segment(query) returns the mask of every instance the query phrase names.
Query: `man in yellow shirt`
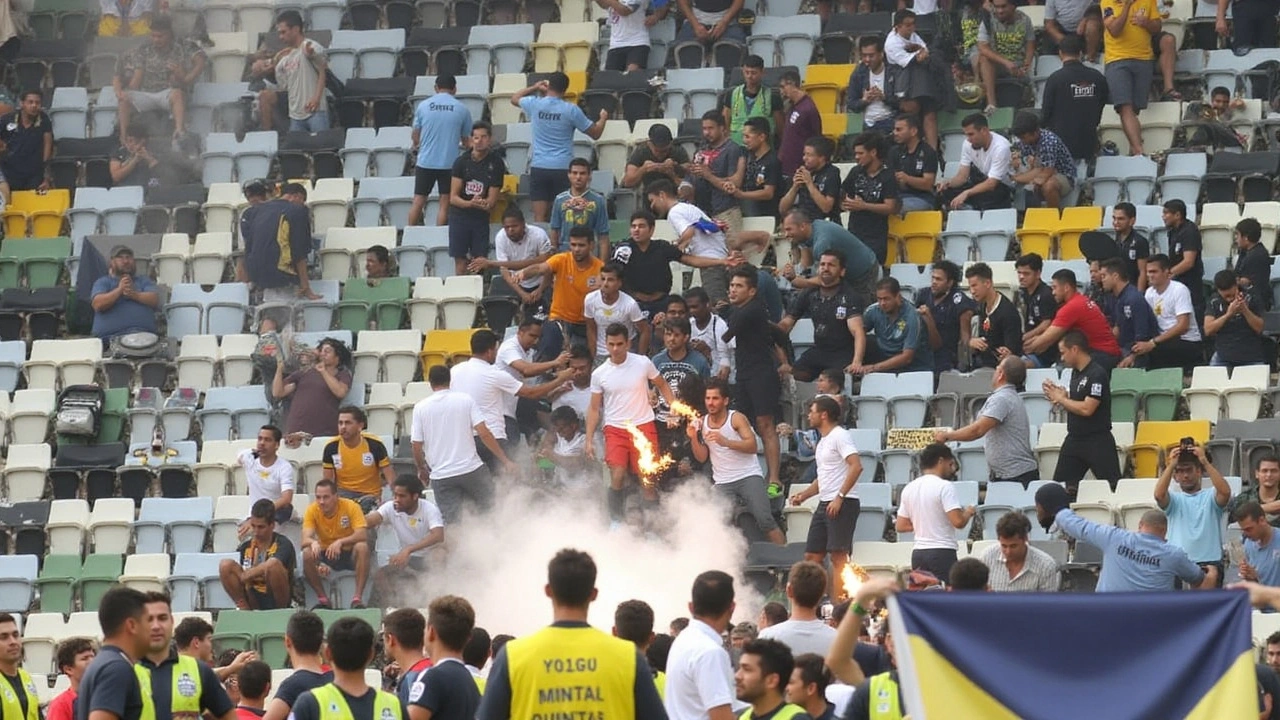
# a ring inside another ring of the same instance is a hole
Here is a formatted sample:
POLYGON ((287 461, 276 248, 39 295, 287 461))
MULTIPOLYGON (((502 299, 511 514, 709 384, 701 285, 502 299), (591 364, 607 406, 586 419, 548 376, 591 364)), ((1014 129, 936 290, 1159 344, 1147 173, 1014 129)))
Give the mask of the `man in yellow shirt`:
POLYGON ((385 444, 375 437, 364 434, 367 418, 362 409, 352 406, 344 406, 338 410, 338 436, 326 445, 323 452, 323 478, 335 481, 340 497, 357 501, 366 513, 375 509, 381 503, 384 484, 389 488, 396 478, 385 444))
POLYGON ((600 272, 604 263, 593 255, 591 250, 595 240, 594 234, 588 227, 576 226, 569 230, 568 251, 555 254, 545 261, 512 273, 511 281, 517 283, 540 276, 552 275, 552 288, 550 312, 538 348, 538 358, 545 361, 554 358, 573 344, 586 342, 584 307, 586 295, 600 288, 600 272))
POLYGON ((351 608, 365 608, 362 598, 369 574, 369 554, 368 535, 364 513, 355 501, 339 497, 335 482, 327 478, 317 483, 314 489, 313 502, 304 515, 302 536, 304 577, 317 594, 317 608, 327 609, 332 607, 322 579, 328 577, 334 571, 354 570, 356 577, 356 591, 349 604, 351 608))
POLYGON ((1116 106, 1132 155, 1144 154, 1138 113, 1147 106, 1154 70, 1153 38, 1160 36, 1161 22, 1157 0, 1102 0, 1101 5, 1104 27, 1105 74, 1112 103, 1116 106))

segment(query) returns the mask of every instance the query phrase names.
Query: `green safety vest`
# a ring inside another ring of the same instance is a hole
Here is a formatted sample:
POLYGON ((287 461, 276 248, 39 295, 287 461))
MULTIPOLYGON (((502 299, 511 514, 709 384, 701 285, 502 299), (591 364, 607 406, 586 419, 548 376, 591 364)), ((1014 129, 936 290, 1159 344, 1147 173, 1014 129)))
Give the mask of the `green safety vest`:
POLYGON ((134 664, 134 670, 139 682, 139 686, 143 707, 139 720, 156 720, 156 713, 152 695, 151 678, 150 671, 145 667, 140 664, 134 664))
MULTIPOLYGON (((798 705, 792 704, 785 704, 772 716, 771 720, 789 720, 797 715, 805 712, 804 708, 798 705)), ((752 710, 748 709, 739 716, 739 720, 753 720, 752 710)))
POLYGON ((733 141, 738 144, 743 144, 742 132, 746 119, 753 117, 763 117, 769 122, 771 132, 775 131, 771 101, 772 93, 770 89, 762 85, 754 103, 749 111, 745 95, 745 85, 739 85, 730 90, 730 134, 733 141))
POLYGON ((31 676, 24 668, 18 668, 18 677, 27 697, 27 712, 24 718, 21 708, 21 700, 15 692, 11 683, 6 679, 0 679, 0 707, 3 718, 23 718, 27 720, 39 720, 39 700, 35 693, 35 685, 31 676))
POLYGON ((902 714, 899 702, 899 692, 897 682, 892 678, 890 673, 886 672, 871 677, 869 684, 869 720, 901 720, 902 714))
POLYGON ((400 699, 395 695, 378 689, 374 704, 373 718, 355 718, 342 692, 332 682, 326 685, 310 690, 318 703, 320 720, 402 720, 400 699))

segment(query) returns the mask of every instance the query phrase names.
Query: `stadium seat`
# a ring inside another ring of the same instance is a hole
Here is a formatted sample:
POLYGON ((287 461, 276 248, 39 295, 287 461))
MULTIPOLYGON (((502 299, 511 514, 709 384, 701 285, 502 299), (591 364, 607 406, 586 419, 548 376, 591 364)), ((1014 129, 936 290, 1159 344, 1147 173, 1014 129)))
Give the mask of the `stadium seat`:
POLYGON ((67 636, 65 619, 61 613, 50 613, 40 612, 27 615, 23 624, 22 633, 24 664, 30 671, 55 672, 54 663, 54 655, 57 643, 67 636))
POLYGON ((913 543, 907 542, 863 542, 855 543, 849 560, 862 567, 870 576, 896 579, 899 570, 912 567, 911 558, 913 543))
POLYGON ((52 389, 28 388, 15 392, 13 402, 8 411, 11 442, 18 444, 33 444, 43 443, 47 437, 50 419, 56 407, 56 394, 52 389))
POLYGON ((433 390, 427 381, 405 383, 403 400, 400 406, 400 428, 411 428, 412 422, 412 410, 414 405, 432 394, 433 390))
MULTIPOLYGON (((322 278, 330 280, 345 281, 349 278, 364 276, 364 252, 373 245, 380 244, 386 247, 394 247, 396 243, 396 228, 384 227, 361 227, 357 228, 335 227, 330 230, 325 238, 324 246, 318 251, 320 261, 322 278)), ((378 178, 370 178, 362 183, 374 182, 378 178)))
POLYGON ((213 45, 204 51, 209 59, 212 78, 215 83, 235 83, 240 81, 244 73, 245 62, 250 50, 250 39, 247 32, 212 32, 207 36, 213 45))
POLYGON ((1183 200, 1189 208, 1197 204, 1203 179, 1208 167, 1207 156, 1202 152, 1171 152, 1166 157, 1165 169, 1157 180, 1162 200, 1166 202, 1173 199, 1183 200))
POLYGON ((418 277, 415 282, 412 296, 407 303, 411 328, 425 332, 435 330, 439 325, 439 305, 444 292, 443 278, 437 277, 418 277))
POLYGON ((354 354, 355 367, 353 377, 354 381, 366 383, 395 382, 400 386, 412 380, 418 365, 418 355, 423 343, 423 332, 413 329, 397 330, 369 330, 359 334, 356 339, 356 350, 354 354))
POLYGON ((251 509, 249 498, 245 495, 225 495, 217 498, 214 515, 211 525, 212 533, 212 544, 214 552, 224 553, 235 551, 239 543, 238 527, 249 515, 251 509))
POLYGON ((100 232, 107 234, 132 235, 135 231, 138 208, 144 204, 144 188, 137 186, 124 186, 115 188, 83 187, 77 190, 72 206, 67 210, 66 215, 73 240, 81 240, 86 236, 100 232))
POLYGON ((165 553, 156 554, 131 554, 126 557, 124 569, 119 581, 123 585, 145 592, 153 591, 164 592, 168 590, 167 583, 171 568, 171 556, 165 553))
POLYGON ((343 286, 342 298, 334 307, 338 327, 359 333, 369 328, 371 324, 376 328, 395 330, 400 327, 404 310, 404 305, 410 294, 409 277, 394 277, 377 280, 367 280, 359 278, 348 279, 343 286))
POLYGON ((1164 422, 1156 421, 1138 422, 1134 442, 1130 451, 1134 475, 1138 477, 1157 477, 1165 459, 1167 450, 1179 444, 1183 437, 1193 437, 1199 445, 1209 441, 1211 428, 1210 423, 1204 420, 1189 420, 1164 422))
MULTIPOLYGON (((243 114, 243 97, 254 94, 249 90, 249 83, 240 81, 239 75, 243 70, 243 59, 240 68, 233 71, 228 69, 215 67, 215 73, 220 70, 233 72, 237 74, 233 80, 212 83, 198 82, 192 89, 188 106, 187 128, 190 133, 200 136, 216 131, 233 130, 243 114)), ((228 53, 222 63, 229 66, 232 53, 228 53)))
POLYGON ((95 553, 124 554, 129 551, 135 506, 133 500, 126 498, 100 498, 94 505, 86 527, 95 553))
POLYGON ((821 20, 815 13, 789 16, 758 16, 748 39, 748 51, 764 58, 766 65, 794 66, 801 68, 802 77, 812 58, 816 41, 822 33, 821 20))
POLYGON ((221 584, 219 566, 222 561, 228 559, 238 561, 238 554, 233 552, 217 553, 190 552, 177 554, 174 559, 172 572, 168 579, 174 612, 186 612, 201 609, 217 610, 234 609, 235 605, 221 584))
POLYGON ((460 330, 472 327, 475 317, 477 306, 483 294, 483 280, 479 275, 445 277, 442 293, 439 303, 441 320, 445 329, 460 330))
POLYGON ((883 541, 886 525, 893 516, 892 487, 885 483, 860 482, 857 489, 860 502, 859 516, 853 542, 874 541, 883 541))
POLYGON ((10 200, 3 210, 5 237, 10 238, 34 237, 39 238, 61 236, 63 231, 64 217, 71 205, 71 199, 69 191, 65 189, 52 189, 44 193, 33 191, 12 191, 10 200))
POLYGON ((16 555, 8 556, 0 555, 0 612, 24 613, 29 609, 35 593, 39 559, 33 555, 16 555))
POLYGON ((220 360, 220 351, 217 335, 189 335, 182 338, 179 352, 175 360, 178 386, 193 388, 200 391, 206 391, 213 387, 220 360))
MULTIPOLYGON (((380 437, 400 437, 397 429, 401 407, 404 403, 404 392, 402 384, 398 382, 377 382, 370 385, 368 402, 363 406, 367 417, 366 431, 380 437)), ((416 372, 417 360, 415 352, 414 359, 414 368, 416 372)))
POLYGON ((407 226, 409 208, 414 196, 414 178, 410 176, 402 177, 368 177, 360 182, 355 198, 351 202, 356 227, 377 227, 384 224, 384 220, 398 229, 407 226))
POLYGON ((448 234, 447 227, 426 226, 411 226, 405 228, 399 246, 393 249, 400 276, 419 279, 429 276, 443 277, 453 274, 453 261, 448 256, 448 234))
POLYGON ((1234 229, 1242 218, 1240 208, 1235 202, 1211 202, 1205 204, 1201 212, 1199 224, 1201 231, 1203 257, 1230 257, 1234 248, 1234 229))
MULTIPOLYGON (((675 68, 667 70, 666 82, 661 91, 661 99, 666 108, 666 118, 700 118, 705 112, 715 109, 720 94, 724 88, 723 72, 718 68, 704 68, 682 69, 675 68)), ((648 127, 644 127, 644 137, 640 139, 641 131, 638 124, 632 141, 641 142, 647 140, 648 127)))
POLYGON ((1094 194, 1093 206, 1111 206, 1123 200, 1139 205, 1144 204, 1149 200, 1155 186, 1158 168, 1156 162, 1144 156, 1132 157, 1108 156, 1099 156, 1091 182, 1091 186, 1094 194))
POLYGON ((209 524, 212 520, 214 501, 212 497, 172 498, 143 498, 138 518, 134 523, 135 541, 135 551, 141 553, 189 553, 200 552, 204 546, 209 524))
POLYGON ((906 263, 921 265, 932 262, 937 248, 938 237, 942 230, 942 213, 938 211, 918 211, 901 216, 891 215, 889 219, 889 232, 891 237, 897 239, 903 249, 906 263))
POLYGON ((202 154, 203 164, 203 182, 207 185, 222 182, 230 182, 237 179, 241 182, 268 176, 271 164, 278 151, 278 134, 273 131, 250 131, 239 142, 234 133, 211 133, 205 137, 205 150, 202 154))
POLYGON ((331 228, 345 226, 348 218, 350 202, 354 195, 355 186, 352 179, 346 177, 342 178, 323 178, 318 180, 308 198, 307 204, 312 214, 312 231, 317 236, 324 237, 331 228))
POLYGON ((66 284, 61 282, 62 272, 71 254, 72 246, 70 238, 62 237, 47 238, 7 239, 0 243, 0 288, 16 288, 22 286, 30 288, 50 288, 66 284))
POLYGON ((50 505, 49 519, 46 528, 48 536, 49 554, 54 555, 73 555, 79 557, 84 547, 84 535, 90 516, 89 506, 86 500, 74 499, 76 500, 53 500, 50 505))
POLYGON ((849 79, 857 65, 849 64, 810 64, 804 76, 804 88, 818 108, 820 113, 834 113, 845 109, 844 95, 847 90, 849 79))
POLYGON ((1112 397, 1112 420, 1119 422, 1132 422, 1138 419, 1140 410, 1144 419, 1169 421, 1173 419, 1179 397, 1182 393, 1182 377, 1180 369, 1143 370, 1138 368, 1118 368, 1112 371, 1111 389, 1112 397))
POLYGON ((49 555, 44 558, 44 562, 36 582, 40 597, 39 612, 71 613, 74 609, 75 605, 76 588, 81 578, 82 562, 79 553, 62 555, 49 555))
POLYGON ((181 284, 173 287, 164 310, 170 337, 181 337, 191 334, 207 334, 222 335, 240 333, 244 328, 249 306, 249 289, 246 283, 220 283, 207 290, 197 284, 181 284))
POLYGON ((474 330, 444 329, 427 332, 420 357, 424 377, 432 366, 439 364, 453 365, 470 357, 470 340, 474 330))

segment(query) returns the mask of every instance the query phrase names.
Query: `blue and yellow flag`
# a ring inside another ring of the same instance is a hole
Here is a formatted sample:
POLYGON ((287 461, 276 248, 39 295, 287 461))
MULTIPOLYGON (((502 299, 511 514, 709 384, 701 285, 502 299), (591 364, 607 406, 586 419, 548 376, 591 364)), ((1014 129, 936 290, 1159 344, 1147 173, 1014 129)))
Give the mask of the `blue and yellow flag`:
POLYGON ((1247 593, 1234 591, 1162 593, 1054 594, 992 593, 903 593, 890 602, 890 623, 906 708, 913 720, 1234 720, 1258 717, 1256 679, 1251 640, 1251 616, 1247 593))

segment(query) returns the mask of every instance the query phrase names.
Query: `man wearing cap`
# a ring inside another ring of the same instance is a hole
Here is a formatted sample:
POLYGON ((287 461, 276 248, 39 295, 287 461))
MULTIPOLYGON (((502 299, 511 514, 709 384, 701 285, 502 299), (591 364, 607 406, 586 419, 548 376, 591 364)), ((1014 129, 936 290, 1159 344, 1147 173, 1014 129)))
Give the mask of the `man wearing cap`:
POLYGON ((307 258, 312 248, 310 213, 306 205, 307 190, 298 183, 287 183, 282 187, 280 198, 249 207, 241 215, 241 236, 245 251, 237 264, 236 277, 238 282, 250 282, 255 290, 262 290, 262 303, 284 305, 290 309, 282 318, 264 317, 259 332, 282 329, 290 324, 293 306, 300 300, 319 300, 320 296, 312 292, 307 272, 307 258))
POLYGON ((106 342, 119 335, 135 332, 157 333, 155 312, 160 302, 156 284, 147 276, 135 276, 136 266, 133 251, 127 246, 119 245, 112 248, 109 273, 95 281, 91 293, 91 303, 95 314, 92 327, 92 334, 106 342))
POLYGON ((659 179, 668 179, 674 183, 679 184, 690 161, 689 155, 682 146, 673 144, 673 138, 670 128, 663 124, 654 124, 649 128, 647 142, 638 146, 628 160, 621 183, 623 187, 644 187, 659 179))

